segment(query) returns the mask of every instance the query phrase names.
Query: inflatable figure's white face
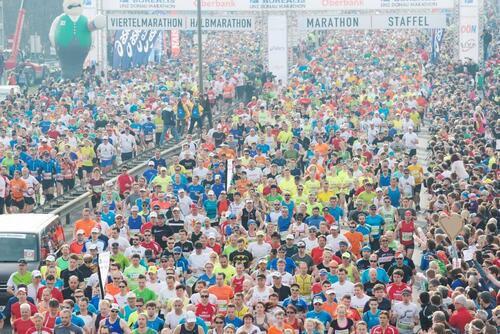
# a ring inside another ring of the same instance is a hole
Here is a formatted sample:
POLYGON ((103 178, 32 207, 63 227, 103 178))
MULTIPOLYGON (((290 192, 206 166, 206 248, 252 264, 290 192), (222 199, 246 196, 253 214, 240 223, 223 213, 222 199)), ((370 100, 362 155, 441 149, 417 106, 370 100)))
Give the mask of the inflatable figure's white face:
POLYGON ((82 15, 83 11, 83 0, 63 0, 63 9, 66 14, 72 16, 78 16, 82 15))

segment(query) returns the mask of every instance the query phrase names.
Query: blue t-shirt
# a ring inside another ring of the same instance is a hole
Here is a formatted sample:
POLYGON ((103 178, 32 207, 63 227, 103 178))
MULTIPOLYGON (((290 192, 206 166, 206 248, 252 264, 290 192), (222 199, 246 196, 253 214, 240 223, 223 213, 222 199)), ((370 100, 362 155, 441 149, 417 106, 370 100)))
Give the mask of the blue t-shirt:
POLYGON ((308 309, 308 305, 306 301, 299 297, 297 300, 292 300, 292 298, 290 296, 283 301, 283 307, 287 308, 286 307, 291 304, 292 305, 296 307, 299 311, 304 311, 308 309))
POLYGON ((378 239, 381 237, 382 233, 382 226, 383 226, 385 222, 382 216, 378 215, 374 215, 376 216, 368 215, 366 218, 366 224, 370 226, 371 228, 371 235, 374 239, 378 239))
POLYGON ((377 309, 376 313, 374 315, 369 309, 367 312, 363 313, 362 319, 367 323, 368 329, 369 330, 370 330, 375 326, 379 325, 380 324, 379 317, 381 310, 377 309))
MULTIPOLYGON (((293 275, 295 268, 296 270, 296 265, 294 261, 290 258, 289 257, 285 257, 285 271, 293 275)), ((276 258, 269 262, 266 269, 271 270, 277 271, 277 265, 278 259, 276 258)))
POLYGON ((327 312, 322 310, 319 312, 315 312, 314 310, 306 313, 306 318, 309 319, 309 318, 318 320, 319 321, 324 324, 325 328, 332 320, 332 318, 331 315, 327 312))
POLYGON ((214 274, 210 277, 205 273, 199 277, 199 281, 203 281, 208 283, 206 284, 209 286, 215 285, 216 281, 216 275, 214 274))
POLYGON ((344 210, 339 206, 335 206, 337 207, 329 207, 328 210, 331 215, 335 218, 336 222, 339 222, 342 216, 343 218, 344 214, 344 210))
POLYGON ((289 227, 291 223, 291 216, 289 216, 286 218, 282 216, 279 216, 277 224, 278 224, 279 233, 280 232, 284 232, 288 231, 289 227))
POLYGON ((205 208, 206 214, 208 218, 212 219, 216 218, 217 214, 217 201, 215 200, 208 200, 208 199, 204 201, 203 206, 205 208))
POLYGON ((224 320, 225 324, 225 325, 232 324, 237 328, 243 326, 243 322, 239 317, 235 317, 235 318, 231 320, 227 315, 224 320))
MULTIPOLYGON (((72 313, 71 322, 72 324, 79 327, 83 328, 85 325, 85 323, 83 319, 73 314, 72 313)), ((55 323, 57 325, 61 324, 61 320, 60 317, 57 317, 55 323)))

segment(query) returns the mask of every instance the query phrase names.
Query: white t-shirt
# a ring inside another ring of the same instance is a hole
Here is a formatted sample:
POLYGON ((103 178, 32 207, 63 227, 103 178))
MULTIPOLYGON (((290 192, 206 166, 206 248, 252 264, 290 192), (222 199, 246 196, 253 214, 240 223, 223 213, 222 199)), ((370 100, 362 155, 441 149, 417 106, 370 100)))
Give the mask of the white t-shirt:
POLYGON ((415 319, 418 315, 418 307, 413 303, 411 301, 408 305, 403 302, 397 302, 392 310, 396 313, 397 321, 397 327, 400 333, 408 334, 413 333, 413 329, 415 325, 415 319))
POLYGON ((130 134, 121 134, 119 138, 120 146, 122 153, 131 153, 136 144, 136 142, 134 136, 130 134))
POLYGON ((245 171, 249 180, 254 183, 259 181, 261 178, 263 174, 262 170, 259 168, 255 167, 254 169, 245 169, 245 171))
POLYGON ((188 259, 188 261, 192 268, 194 277, 197 277, 203 274, 204 267, 206 263, 210 261, 210 257, 208 253, 206 253, 202 252, 201 254, 197 255, 195 250, 190 255, 188 259))
POLYGON ((416 146, 418 142, 418 137, 416 133, 414 132, 410 133, 406 133, 404 134, 402 139, 404 144, 407 149, 416 149, 416 146))
POLYGON ((341 300, 343 296, 348 294, 352 296, 354 293, 354 285, 353 283, 349 281, 345 281, 342 285, 340 282, 333 283, 332 287, 335 291, 337 300, 341 300))
POLYGON ((270 244, 265 242, 261 244, 258 244, 258 242, 251 242, 248 247, 248 251, 252 253, 253 256, 257 261, 268 256, 272 248, 270 244))
POLYGON ((366 304, 370 299, 370 297, 365 294, 360 298, 355 295, 352 295, 351 298, 351 306, 356 309, 357 309, 360 314, 363 314, 363 311, 364 307, 366 304))

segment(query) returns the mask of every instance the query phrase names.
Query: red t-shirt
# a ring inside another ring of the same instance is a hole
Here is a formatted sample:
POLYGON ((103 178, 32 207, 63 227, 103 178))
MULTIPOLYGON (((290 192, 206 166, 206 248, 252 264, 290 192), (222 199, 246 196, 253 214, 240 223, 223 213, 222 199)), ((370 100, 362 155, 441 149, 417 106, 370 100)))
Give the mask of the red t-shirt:
POLYGON ((391 301, 397 300, 398 301, 402 301, 402 294, 401 294, 404 289, 411 289, 407 284, 403 283, 402 283, 398 285, 394 283, 387 285, 387 292, 388 296, 391 301))
POLYGON ((49 313, 49 312, 46 312, 44 317, 43 326, 48 328, 52 328, 52 330, 55 326, 55 324, 56 318, 59 316, 51 317, 49 313))
POLYGON ((212 323, 213 319, 217 312, 217 309, 215 305, 209 303, 206 305, 202 305, 204 304, 200 303, 196 305, 195 315, 203 319, 205 322, 212 323))
POLYGON ((144 248, 152 250, 154 255, 157 256, 161 254, 162 250, 161 246, 157 243, 155 241, 147 242, 143 241, 141 244, 144 248))
POLYGON ((17 334, 25 334, 31 328, 35 326, 34 322, 30 319, 26 320, 20 318, 16 320, 15 320, 13 324, 13 328, 17 334))
POLYGON ((473 318, 469 311, 464 307, 459 310, 455 311, 451 316, 449 320, 449 324, 453 327, 458 329, 461 333, 465 333, 465 326, 473 320, 473 318))
MULTIPOLYGON (((53 288, 51 292, 51 297, 55 299, 60 303, 62 303, 64 299, 61 291, 57 288, 53 288)), ((40 287, 37 292, 37 300, 41 300, 43 292, 46 287, 44 286, 42 287, 40 287)))
MULTIPOLYGON (((20 304, 21 303, 17 302, 11 306, 11 312, 12 316, 16 319, 21 318, 20 304)), ((27 302, 30 306, 31 311, 31 315, 34 315, 36 312, 37 314, 37 308, 34 304, 27 302)))
POLYGON ((119 176, 117 180, 118 182, 119 190, 120 194, 123 194, 125 191, 129 191, 131 188, 132 184, 134 181, 133 177, 129 175, 123 175, 123 174, 119 176))
POLYGON ((317 265, 321 263, 322 261, 324 249, 323 249, 319 247, 316 247, 311 250, 311 256, 315 265, 317 265))
POLYGON ((80 244, 76 241, 73 241, 70 245, 70 252, 76 254, 82 254, 85 243, 80 244))
POLYGON ((26 333, 27 334, 34 334, 32 333, 39 334, 52 334, 53 332, 52 328, 42 327, 40 331, 38 330, 34 327, 33 327, 29 329, 28 329, 26 333))
POLYGON ((394 327, 389 325, 384 331, 379 324, 371 329, 370 334, 399 334, 399 331, 394 327))

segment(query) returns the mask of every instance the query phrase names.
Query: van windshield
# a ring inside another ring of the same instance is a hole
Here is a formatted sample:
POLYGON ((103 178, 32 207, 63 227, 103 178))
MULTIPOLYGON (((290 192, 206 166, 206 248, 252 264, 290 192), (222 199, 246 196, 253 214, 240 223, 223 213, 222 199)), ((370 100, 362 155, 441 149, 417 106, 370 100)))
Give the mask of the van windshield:
POLYGON ((36 234, 30 233, 0 233, 0 243, 1 247, 0 256, 0 262, 17 262, 20 258, 24 258, 27 262, 38 261, 39 257, 39 253, 38 238, 36 234))

